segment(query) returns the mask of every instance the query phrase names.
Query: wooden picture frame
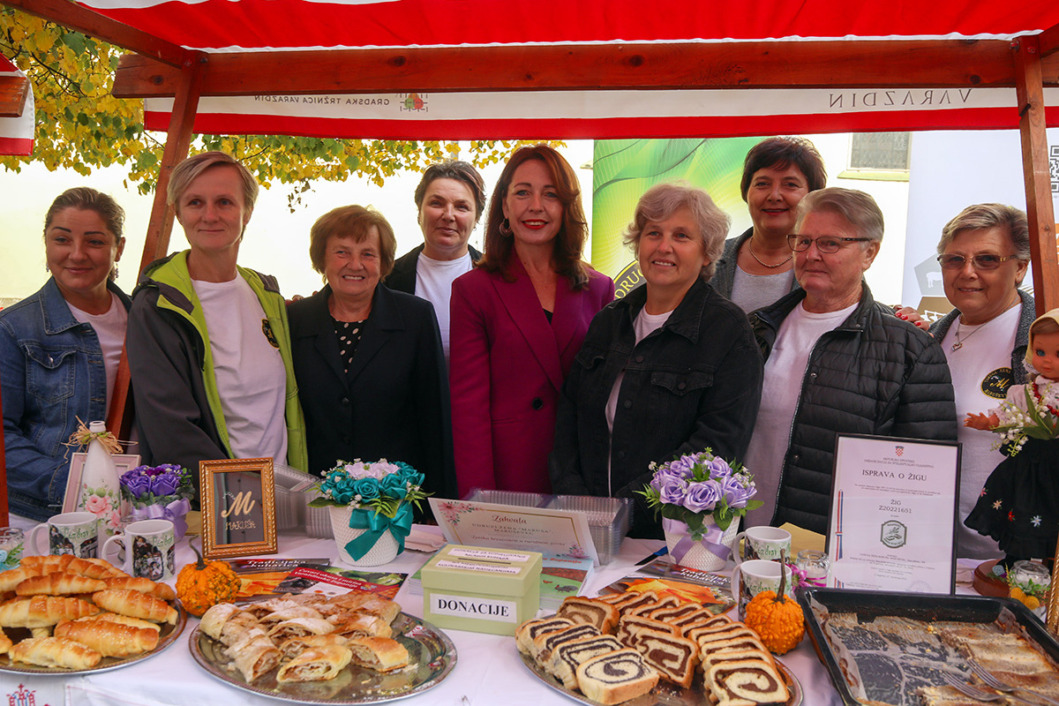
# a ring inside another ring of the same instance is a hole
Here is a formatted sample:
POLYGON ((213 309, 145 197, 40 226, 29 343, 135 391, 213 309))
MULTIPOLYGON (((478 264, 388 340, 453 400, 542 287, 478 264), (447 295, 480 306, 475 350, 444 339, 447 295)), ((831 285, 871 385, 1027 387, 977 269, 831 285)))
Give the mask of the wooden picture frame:
MULTIPOLYGON (((62 509, 63 513, 77 511, 80 498, 83 470, 88 454, 84 452, 73 452, 71 456, 71 461, 62 509)), ((139 466, 141 457, 139 454, 111 454, 119 477, 126 472, 139 466)))
POLYGON ((202 529, 202 544, 204 558, 213 559, 277 553, 277 546, 273 462, 273 458, 233 459, 201 461, 199 465, 202 529))

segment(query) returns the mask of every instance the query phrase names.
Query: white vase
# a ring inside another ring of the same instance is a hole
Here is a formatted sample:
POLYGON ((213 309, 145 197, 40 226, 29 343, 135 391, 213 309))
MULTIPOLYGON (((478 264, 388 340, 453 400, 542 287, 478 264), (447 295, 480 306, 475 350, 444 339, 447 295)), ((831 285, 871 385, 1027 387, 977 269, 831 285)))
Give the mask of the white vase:
POLYGON ((340 562, 357 567, 377 566, 391 562, 400 552, 397 541, 390 531, 385 531, 378 539, 373 547, 363 556, 359 559, 355 559, 346 549, 347 544, 369 530, 351 528, 349 524, 353 509, 348 506, 342 507, 328 506, 332 530, 338 549, 340 562))
MULTIPOLYGON (((675 563, 692 568, 705 571, 717 571, 724 568, 733 548, 739 525, 739 518, 735 518, 726 530, 720 534, 719 541, 714 540, 713 544, 721 544, 729 551, 718 553, 709 547, 710 541, 695 541, 690 539, 688 526, 684 523, 676 520, 664 520, 664 532, 669 552, 675 563)), ((719 531, 712 517, 706 517, 703 525, 713 530, 715 534, 719 531)))
MULTIPOLYGON (((81 477, 81 490, 77 509, 93 513, 99 520, 99 535, 102 540, 116 533, 120 528, 122 509, 119 480, 114 460, 101 441, 93 438, 89 444, 81 477)), ((92 421, 89 426, 90 433, 102 433, 106 431, 105 421, 92 421)))

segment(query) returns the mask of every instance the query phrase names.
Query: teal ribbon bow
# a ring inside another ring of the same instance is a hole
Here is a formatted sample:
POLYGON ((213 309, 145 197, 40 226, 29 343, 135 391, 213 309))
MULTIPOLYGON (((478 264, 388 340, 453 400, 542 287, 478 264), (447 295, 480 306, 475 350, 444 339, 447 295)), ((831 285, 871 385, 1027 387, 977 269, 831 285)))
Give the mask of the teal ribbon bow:
POLYGON ((345 545, 345 549, 355 560, 359 560, 369 552, 381 536, 388 530, 398 543, 398 553, 403 552, 405 539, 409 534, 412 526, 413 514, 409 503, 402 503, 392 519, 371 510, 360 509, 352 511, 349 523, 350 529, 363 529, 367 531, 345 545))

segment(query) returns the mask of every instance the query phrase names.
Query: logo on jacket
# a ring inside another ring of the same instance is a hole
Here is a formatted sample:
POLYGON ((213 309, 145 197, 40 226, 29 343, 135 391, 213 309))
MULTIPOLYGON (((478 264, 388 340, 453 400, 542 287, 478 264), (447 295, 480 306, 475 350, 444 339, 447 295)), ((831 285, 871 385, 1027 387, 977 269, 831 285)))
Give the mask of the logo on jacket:
POLYGON ((279 349, 279 345, 271 326, 267 318, 262 319, 262 331, 267 340, 274 348, 279 349))
POLYGON ((980 388, 983 393, 989 397, 997 399, 1005 399, 1007 390, 1011 385, 1013 381, 1013 376, 1011 368, 1007 367, 1003 367, 988 373, 982 382, 980 388))

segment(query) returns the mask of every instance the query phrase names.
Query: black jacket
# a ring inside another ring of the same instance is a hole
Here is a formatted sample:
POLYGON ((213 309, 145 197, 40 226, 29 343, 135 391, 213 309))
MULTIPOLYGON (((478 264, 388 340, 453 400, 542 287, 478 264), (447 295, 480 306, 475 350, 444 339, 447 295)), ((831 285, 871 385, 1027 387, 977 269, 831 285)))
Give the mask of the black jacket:
MULTIPOLYGON (((384 284, 392 290, 403 292, 410 294, 415 294, 417 267, 418 259, 424 249, 425 245, 421 244, 396 260, 391 271, 384 280, 384 284)), ((473 263, 478 261, 482 258, 482 253, 469 246, 469 252, 473 263)))
POLYGON ((332 290, 327 286, 311 297, 291 303, 288 308, 295 373, 306 422, 310 473, 317 474, 334 466, 338 460, 404 461, 426 475, 424 488, 440 497, 454 498, 456 492, 447 376, 436 319, 431 305, 424 300, 377 285, 370 313, 348 375, 344 372, 327 303, 332 290))
POLYGON ((661 524, 637 494, 650 480, 649 462, 670 460, 679 454, 707 449, 730 461, 743 459, 754 425, 761 393, 762 363, 744 313, 700 279, 691 288, 663 326, 635 345, 634 320, 646 302, 646 287, 642 286, 604 308, 594 318, 564 386, 558 408, 555 442, 548 466, 554 493, 636 498, 631 536, 662 537, 661 524), (623 371, 624 376, 612 433, 608 433, 605 408, 616 378, 623 371), (609 479, 607 469, 608 458, 612 464, 609 479))
MULTIPOLYGON (((822 336, 815 345, 803 375, 802 386, 780 477, 776 510, 771 524, 778 526, 786 522, 820 533, 827 532, 835 446, 837 434, 858 434, 956 441, 957 425, 949 370, 942 350, 931 336, 894 316, 883 304, 876 304, 865 283, 859 305, 841 325, 822 336)), ((750 320, 766 362, 784 318, 807 296, 800 288, 767 307, 750 314, 750 320)))

